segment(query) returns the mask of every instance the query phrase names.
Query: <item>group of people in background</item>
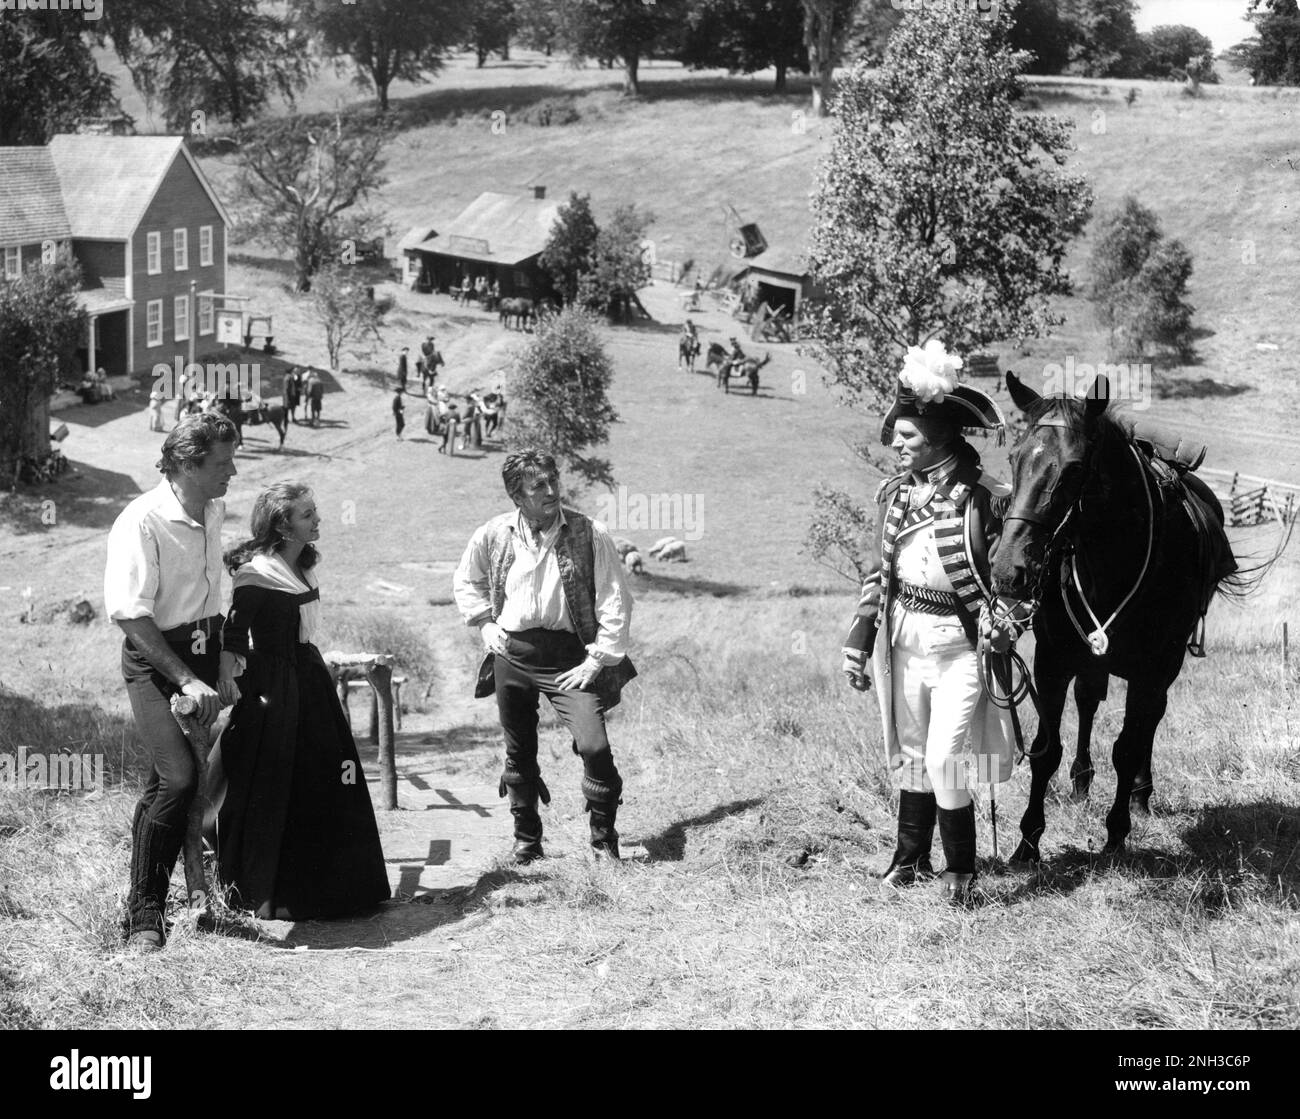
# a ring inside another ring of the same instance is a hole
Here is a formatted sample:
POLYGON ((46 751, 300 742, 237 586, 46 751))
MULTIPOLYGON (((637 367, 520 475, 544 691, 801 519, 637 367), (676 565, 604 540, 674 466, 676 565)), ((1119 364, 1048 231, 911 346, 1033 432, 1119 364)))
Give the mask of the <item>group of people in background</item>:
MULTIPOLYGON (((444 385, 438 385, 438 370, 446 363, 431 334, 421 344, 416 370, 426 405, 424 428, 428 436, 442 436, 437 453, 454 454, 457 449, 481 448, 483 439, 495 435, 503 421, 506 404, 502 386, 498 383, 491 391, 484 394, 475 389, 456 398, 444 385)), ((391 408, 396 439, 402 440, 406 426, 406 396, 412 395, 410 367, 411 349, 405 345, 398 355, 391 408)))
POLYGON ((299 406, 303 406, 304 414, 302 422, 314 427, 319 426, 323 404, 324 384, 318 373, 312 368, 305 375, 296 367, 291 367, 285 374, 282 389, 284 409, 286 418, 295 424, 299 423, 296 412, 299 406))

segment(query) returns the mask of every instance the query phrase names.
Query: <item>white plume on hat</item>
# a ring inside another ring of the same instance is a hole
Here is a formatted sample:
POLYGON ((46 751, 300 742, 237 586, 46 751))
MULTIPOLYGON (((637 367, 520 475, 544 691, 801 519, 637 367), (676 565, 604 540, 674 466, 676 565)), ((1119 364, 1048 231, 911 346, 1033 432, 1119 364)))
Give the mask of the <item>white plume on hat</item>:
POLYGON ((959 383, 959 371, 963 365, 962 359, 948 353, 939 339, 930 339, 923 348, 913 346, 908 349, 899 381, 913 392, 917 400, 926 403, 941 403, 947 394, 952 392, 959 383))

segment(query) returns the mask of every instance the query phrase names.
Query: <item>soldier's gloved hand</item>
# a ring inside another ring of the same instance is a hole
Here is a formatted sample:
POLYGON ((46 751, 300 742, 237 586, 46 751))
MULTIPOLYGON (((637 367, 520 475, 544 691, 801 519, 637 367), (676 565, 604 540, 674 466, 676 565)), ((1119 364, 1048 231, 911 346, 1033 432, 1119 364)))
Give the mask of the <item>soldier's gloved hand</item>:
POLYGON ((869 690, 871 685, 870 679, 867 673, 865 653, 845 648, 843 652, 842 670, 852 688, 859 691, 869 690))
POLYGON ((480 632, 484 646, 490 652, 500 655, 505 655, 507 650, 506 632, 497 624, 493 622, 486 622, 481 628, 480 632))
POLYGON ((1007 652, 1014 643, 1017 633, 1010 621, 996 620, 986 606, 981 609, 979 627, 981 639, 992 652, 999 654, 1007 652))

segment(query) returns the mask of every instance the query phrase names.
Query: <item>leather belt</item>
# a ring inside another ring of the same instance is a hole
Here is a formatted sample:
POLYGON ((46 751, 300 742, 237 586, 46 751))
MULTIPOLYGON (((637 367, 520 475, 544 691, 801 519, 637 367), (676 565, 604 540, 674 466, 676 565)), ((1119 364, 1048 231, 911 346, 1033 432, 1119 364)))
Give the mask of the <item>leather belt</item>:
POLYGON ((188 622, 161 632, 164 639, 170 643, 187 644, 191 642, 196 631, 203 633, 209 641, 219 636, 224 620, 223 616, 215 615, 204 619, 188 622))
POLYGON ((904 608, 910 611, 933 615, 956 615, 958 611, 956 594, 907 583, 900 583, 896 601, 904 608))

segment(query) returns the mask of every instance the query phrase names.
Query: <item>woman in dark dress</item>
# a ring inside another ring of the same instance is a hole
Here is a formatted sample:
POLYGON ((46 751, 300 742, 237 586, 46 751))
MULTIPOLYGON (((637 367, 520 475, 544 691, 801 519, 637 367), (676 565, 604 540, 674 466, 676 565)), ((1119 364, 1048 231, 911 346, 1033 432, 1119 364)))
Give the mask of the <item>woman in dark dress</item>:
POLYGON ((319 591, 314 569, 320 518, 308 486, 279 482, 258 496, 251 518, 252 539, 226 553, 226 562, 235 577, 232 605, 224 627, 219 688, 223 701, 236 703, 218 747, 225 788, 217 818, 217 853, 222 884, 232 888, 232 902, 267 919, 295 920, 333 917, 371 908, 390 895, 374 812, 356 748, 330 676, 313 639, 319 620, 319 591))

